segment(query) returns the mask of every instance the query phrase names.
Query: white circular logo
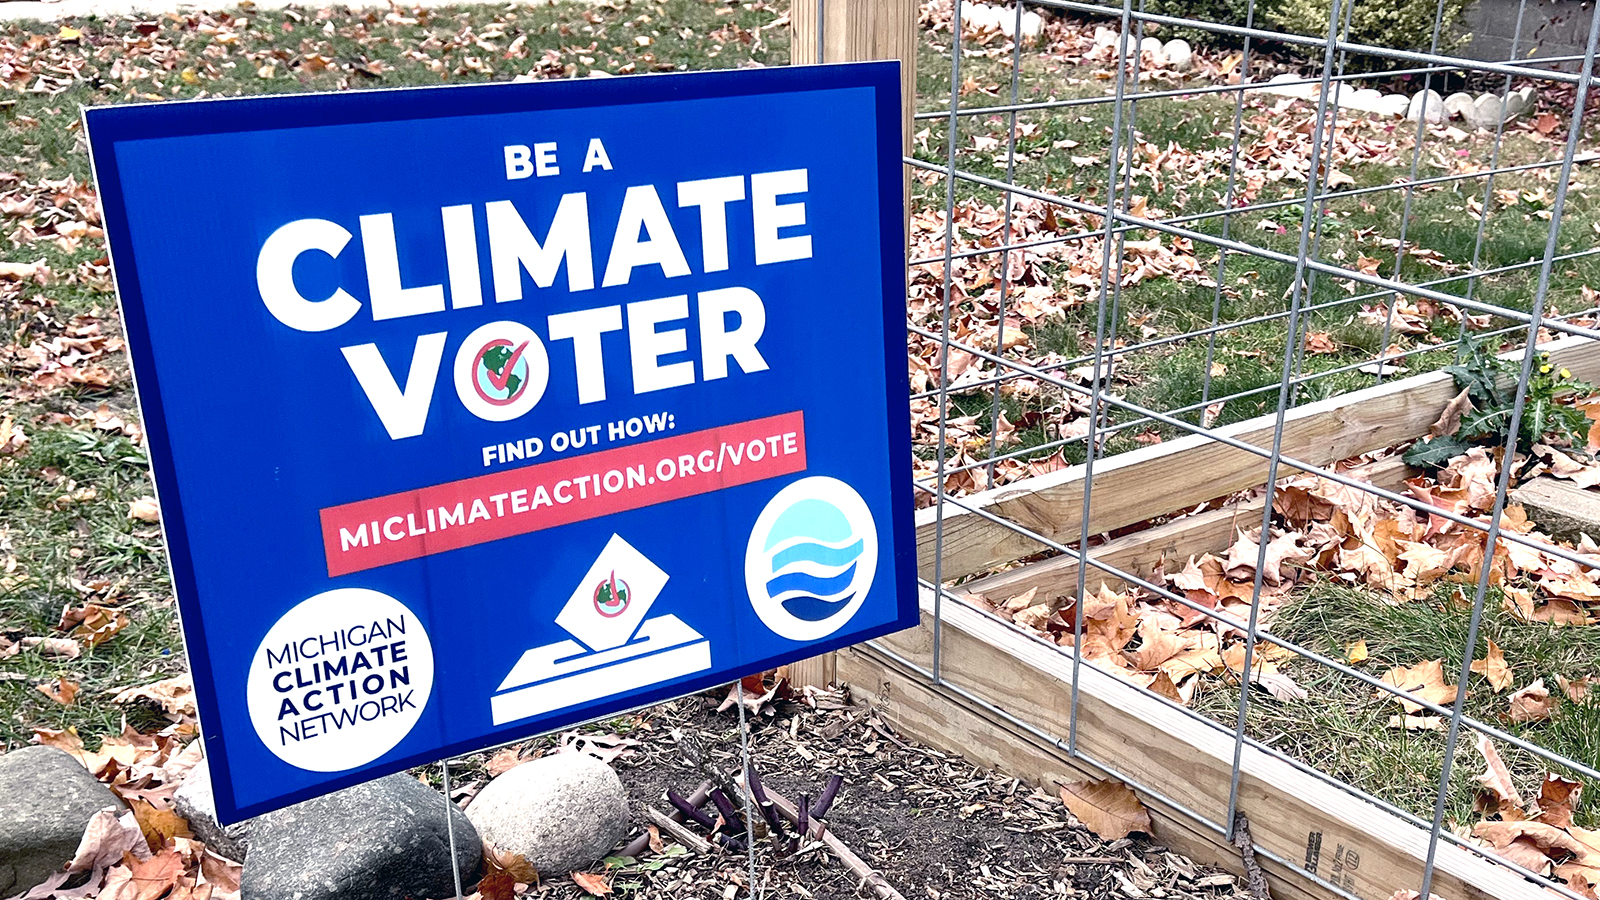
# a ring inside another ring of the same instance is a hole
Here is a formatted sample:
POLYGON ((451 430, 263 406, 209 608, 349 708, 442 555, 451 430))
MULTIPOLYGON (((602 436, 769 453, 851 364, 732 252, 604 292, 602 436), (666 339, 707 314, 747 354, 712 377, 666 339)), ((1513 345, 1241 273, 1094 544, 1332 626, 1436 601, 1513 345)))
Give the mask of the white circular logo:
POLYGON ((542 398, 549 380, 549 364, 547 352, 540 338, 525 325, 512 321, 497 321, 478 327, 465 338, 456 355, 453 372, 457 394, 466 409, 481 419, 497 422, 509 421, 528 413, 542 398))
POLYGON ((409 734, 427 704, 435 671, 430 639, 415 615, 398 600, 377 591, 361 588, 340 588, 315 595, 286 612, 268 631, 252 660, 247 683, 247 706, 258 737, 277 757, 298 768, 320 772, 335 772, 356 768, 380 758, 409 734))
POLYGON ((782 637, 800 642, 824 638, 843 627, 862 605, 872 583, 878 555, 877 531, 870 510, 859 494, 846 483, 830 477, 816 476, 801 479, 780 490, 759 514, 746 548, 745 571, 747 590, 755 612, 766 626, 782 637))

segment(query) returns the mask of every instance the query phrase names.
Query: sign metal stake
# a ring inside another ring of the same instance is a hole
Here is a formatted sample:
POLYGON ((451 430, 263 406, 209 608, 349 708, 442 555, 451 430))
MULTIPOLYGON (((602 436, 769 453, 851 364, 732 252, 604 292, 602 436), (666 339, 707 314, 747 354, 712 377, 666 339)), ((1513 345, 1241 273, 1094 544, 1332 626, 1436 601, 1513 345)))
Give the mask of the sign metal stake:
POLYGON ((743 793, 749 875, 749 897, 757 897, 754 823, 751 793, 751 779, 752 767, 749 730, 745 705, 745 695, 742 677, 736 684, 739 713, 741 748, 745 784, 743 793))
POLYGON ((455 900, 462 900, 463 894, 453 820, 451 813, 452 806, 448 759, 440 760, 442 776, 442 785, 444 800, 444 811, 450 855, 450 863, 455 891, 455 900))

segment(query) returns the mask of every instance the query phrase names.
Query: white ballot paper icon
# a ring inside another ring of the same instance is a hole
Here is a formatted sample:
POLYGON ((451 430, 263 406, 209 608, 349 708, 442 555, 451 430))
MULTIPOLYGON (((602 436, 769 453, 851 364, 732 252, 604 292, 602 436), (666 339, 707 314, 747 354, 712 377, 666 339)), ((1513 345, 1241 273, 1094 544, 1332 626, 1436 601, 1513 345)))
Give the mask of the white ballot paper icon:
POLYGON ((490 698, 493 723, 501 725, 711 668, 710 642, 674 615, 646 616, 670 578, 666 573, 621 537, 614 533, 553 621, 574 638, 532 648, 524 653, 490 698))

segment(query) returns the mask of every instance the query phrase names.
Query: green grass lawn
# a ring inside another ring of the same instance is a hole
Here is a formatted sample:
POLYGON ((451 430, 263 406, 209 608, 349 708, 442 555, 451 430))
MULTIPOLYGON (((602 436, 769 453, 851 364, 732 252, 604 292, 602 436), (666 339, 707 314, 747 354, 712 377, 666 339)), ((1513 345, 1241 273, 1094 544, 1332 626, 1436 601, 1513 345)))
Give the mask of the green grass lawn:
MULTIPOLYGON (((0 455, 0 636, 55 636, 64 609, 94 602, 122 611, 131 623, 110 640, 69 660, 26 650, 0 660, 0 751, 27 744, 36 728, 77 728, 93 750, 98 735, 120 732, 125 713, 136 727, 160 723, 145 710, 112 705, 115 692, 183 671, 181 644, 159 528, 129 517, 129 504, 152 493, 144 448, 122 434, 94 427, 93 413, 100 404, 136 423, 131 382, 120 351, 94 360, 112 371, 111 384, 36 388, 22 362, 26 347, 62 337, 76 316, 88 316, 116 334, 115 296, 105 272, 105 243, 94 235, 59 241, 48 226, 69 216, 56 206, 66 183, 93 184, 79 121, 79 106, 237 95, 503 81, 519 76, 577 77, 781 63, 787 59, 787 29, 770 27, 781 14, 763 4, 669 0, 637 3, 448 7, 427 11, 280 10, 4 25, 0 40, 13 62, 0 129, 0 261, 44 263, 52 273, 47 282, 0 282, 0 423, 11 418, 30 439, 19 453, 0 455), (72 705, 62 705, 35 688, 63 677, 81 688, 72 705), (24 212, 10 205, 33 199, 24 212)), ((193 172, 174 160, 174 185, 224 196, 232 172, 193 172)))
MULTIPOLYGON (((1287 704, 1261 698, 1249 705, 1248 732, 1276 749, 1428 820, 1432 814, 1446 741, 1444 730, 1392 728, 1388 720, 1403 711, 1392 695, 1379 696, 1373 687, 1312 662, 1296 660, 1279 665, 1310 694, 1306 701, 1287 704)), ((1519 622, 1501 609, 1499 590, 1490 590, 1474 659, 1484 659, 1490 640, 1501 649, 1512 672, 1513 687, 1497 694, 1483 674, 1473 674, 1465 684, 1464 713, 1568 758, 1592 764, 1600 758, 1600 703, 1570 703, 1558 686, 1557 676, 1575 679, 1591 673, 1600 661, 1600 629, 1519 622), (1541 678, 1559 700, 1555 713, 1544 721, 1519 723, 1508 718, 1508 694, 1541 678)), ((1441 658, 1447 684, 1456 682, 1468 636, 1470 605, 1457 599, 1458 586, 1444 585, 1430 600, 1391 605, 1366 593, 1326 582, 1308 587, 1274 619, 1272 633, 1342 662, 1351 643, 1365 640, 1368 658, 1351 666, 1378 679, 1389 669, 1441 658)), ((1446 821, 1452 825, 1479 821, 1473 805, 1481 786, 1475 777, 1486 769, 1473 731, 1463 729, 1454 759, 1446 821)), ((1524 798, 1537 798, 1546 773, 1577 777, 1530 752, 1496 741, 1497 748, 1524 798)), ((1237 721, 1238 689, 1213 682, 1196 694, 1195 708, 1230 726, 1237 721)), ((1592 799, 1600 790, 1600 782, 1580 778, 1586 799, 1575 809, 1577 825, 1592 828, 1600 823, 1600 812, 1592 799)))

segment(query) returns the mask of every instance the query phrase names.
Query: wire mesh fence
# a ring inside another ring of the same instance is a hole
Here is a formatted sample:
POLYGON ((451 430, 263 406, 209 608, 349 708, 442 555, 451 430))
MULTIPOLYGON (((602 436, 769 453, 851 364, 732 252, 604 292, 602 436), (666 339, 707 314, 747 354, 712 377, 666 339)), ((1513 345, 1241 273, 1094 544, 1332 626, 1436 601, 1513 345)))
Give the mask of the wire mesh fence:
MULTIPOLYGON (((1600 849, 1580 792, 1600 789, 1600 723, 1585 678, 1598 668, 1596 547, 1585 533, 1555 534, 1510 495, 1540 477, 1593 487, 1588 379, 1598 378, 1595 281, 1600 214, 1585 183, 1594 161, 1586 118, 1600 17, 1588 22, 1583 55, 1536 53, 1537 8, 1520 0, 1504 59, 1455 56, 1454 7, 1434 4, 1422 48, 1355 40, 1370 1, 1330 0, 1320 27, 1295 34, 1243 2, 1238 21, 1208 21, 1130 0, 1118 5, 1039 0, 1004 7, 936 0, 921 15, 941 53, 924 49, 912 156, 909 325, 922 582, 931 599, 932 665, 896 660, 1001 718, 1009 712, 972 692, 941 663, 944 616, 953 603, 987 612, 1072 662, 1068 732, 1040 736, 1079 755, 1079 669, 1098 666, 1232 738, 1235 756, 1225 816, 1185 810, 1223 836, 1235 835, 1245 748, 1268 754, 1421 828, 1428 846, 1419 882, 1389 888, 1430 896, 1440 846, 1461 847, 1563 897, 1595 897, 1600 849)), ((1305 859, 1274 856, 1337 895, 1361 895, 1308 849, 1305 859)), ((1115 774, 1118 759, 1089 760, 1115 774)))

